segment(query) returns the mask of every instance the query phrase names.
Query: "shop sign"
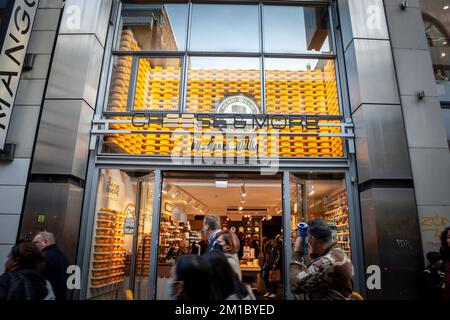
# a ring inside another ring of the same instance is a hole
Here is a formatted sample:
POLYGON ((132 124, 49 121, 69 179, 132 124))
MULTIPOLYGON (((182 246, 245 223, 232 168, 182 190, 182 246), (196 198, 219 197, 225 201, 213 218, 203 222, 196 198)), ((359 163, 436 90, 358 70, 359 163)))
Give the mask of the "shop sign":
POLYGON ((202 129, 228 129, 231 127, 238 130, 251 128, 254 129, 261 129, 266 128, 275 130, 292 129, 301 129, 302 131, 319 130, 319 117, 308 115, 280 115, 258 114, 188 114, 166 113, 148 113, 138 112, 132 114, 131 119, 132 126, 138 128, 144 128, 153 124, 157 124, 162 125, 168 128, 193 128, 198 126, 202 129))
POLYGON ((134 218, 127 218, 125 219, 124 232, 126 234, 134 234, 134 230, 135 222, 134 218))
POLYGON ((217 113, 222 114, 259 114, 260 112, 258 107, 254 101, 246 96, 239 95, 237 96, 231 96, 224 99, 220 104, 217 109, 217 113))
POLYGON ((9 21, 2 40, 0 55, 0 150, 4 149, 12 112, 21 74, 31 32, 39 2, 38 0, 16 0, 11 3, 9 21))
POLYGON ((120 188, 119 184, 115 183, 112 181, 107 181, 106 186, 106 192, 109 198, 116 201, 119 200, 120 196, 120 188))

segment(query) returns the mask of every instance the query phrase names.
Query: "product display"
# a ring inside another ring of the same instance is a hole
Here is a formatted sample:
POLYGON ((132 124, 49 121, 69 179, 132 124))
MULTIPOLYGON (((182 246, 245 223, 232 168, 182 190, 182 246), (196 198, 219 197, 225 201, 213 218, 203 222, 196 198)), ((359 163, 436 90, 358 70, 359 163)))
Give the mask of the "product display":
MULTIPOLYGON (((330 60, 317 66, 315 70, 266 70, 266 108, 268 114, 340 115, 337 94, 337 88, 334 62, 330 60)), ((251 97, 258 105, 261 98, 260 70, 203 70, 193 69, 188 72, 186 113, 213 113, 220 102, 227 96, 242 94, 251 97)), ((180 98, 180 80, 181 76, 180 61, 176 59, 159 59, 139 58, 135 100, 131 103, 135 110, 177 111, 180 98)), ((223 155, 238 156, 255 156, 259 153, 272 157, 343 157, 343 142, 341 137, 292 136, 285 134, 304 133, 302 127, 288 127, 277 130, 265 128, 255 130, 262 133, 279 132, 281 136, 258 134, 258 150, 235 150, 221 151, 223 155)), ((171 134, 163 133, 161 134, 120 134, 105 136, 105 141, 110 148, 119 147, 121 152, 132 154, 161 155, 169 155, 173 152, 187 152, 201 155, 209 150, 191 150, 192 142, 191 138, 185 139, 181 143, 172 140, 171 134)), ((131 72, 132 56, 121 56, 116 58, 112 79, 108 111, 126 112, 131 72)), ((152 123, 144 127, 134 127, 130 124, 112 123, 109 127, 114 130, 130 130, 173 131, 178 128, 152 123)), ((125 29, 122 34, 121 43, 121 50, 141 51, 131 29, 125 29)), ((321 126, 318 130, 308 130, 308 133, 335 134, 341 132, 341 128, 321 126)), ((209 137, 203 137, 202 142, 205 146, 210 143, 209 137)), ((116 116, 114 120, 131 120, 131 118, 116 116)), ((321 123, 339 123, 339 121, 321 121, 321 123)), ((232 142, 224 140, 225 145, 232 142)), ((179 124, 184 121, 179 117, 179 124)), ((193 131, 192 127, 184 130, 193 131)))
POLYGON ((342 190, 334 195, 329 199, 330 201, 324 204, 324 207, 327 211, 323 214, 325 214, 326 220, 329 224, 335 226, 337 232, 334 240, 338 243, 340 247, 346 251, 347 255, 351 255, 350 246, 350 236, 348 215, 347 196, 345 190, 342 190))
POLYGON ((253 270, 257 271, 260 270, 260 263, 259 258, 256 254, 255 246, 260 249, 260 242, 262 237, 261 222, 261 218, 252 217, 251 219, 244 219, 242 229, 239 226, 239 230, 243 230, 243 243, 240 244, 243 246, 243 255, 240 261, 241 269, 249 270, 253 270))
POLYGON ((145 277, 148 277, 149 271, 150 256, 151 238, 151 234, 149 233, 145 233, 139 242, 138 250, 138 254, 136 258, 136 271, 137 275, 145 277))
POLYGON ((101 208, 97 215, 95 235, 95 239, 93 245, 91 273, 90 284, 92 289, 103 288, 113 284, 124 281, 125 263, 125 258, 126 252, 124 248, 124 224, 126 214, 118 211, 105 208, 101 208))
POLYGON ((167 213, 163 213, 161 220, 160 232, 159 253, 159 257, 158 262, 165 263, 175 258, 182 252, 179 251, 189 246, 189 239, 184 232, 186 228, 178 222, 174 222, 170 219, 170 215, 167 213))

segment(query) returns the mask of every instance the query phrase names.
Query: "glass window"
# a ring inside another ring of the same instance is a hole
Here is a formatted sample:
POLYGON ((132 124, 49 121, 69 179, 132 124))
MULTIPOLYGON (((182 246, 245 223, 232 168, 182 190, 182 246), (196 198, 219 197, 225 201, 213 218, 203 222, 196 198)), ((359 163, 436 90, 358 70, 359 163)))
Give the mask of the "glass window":
POLYGON ((266 112, 270 114, 295 114, 336 115, 340 115, 334 60, 306 59, 297 59, 265 58, 265 65, 266 97, 266 112))
POLYGON ((337 174, 329 175, 291 175, 291 184, 290 188, 291 200, 292 234, 294 242, 297 235, 297 227, 300 222, 307 222, 319 218, 327 221, 331 228, 333 233, 333 239, 349 256, 351 255, 350 238, 350 233, 347 194, 343 175, 337 174))
POLYGON ((127 109, 127 105, 128 97, 131 75, 131 69, 133 60, 132 56, 118 56, 114 58, 111 79, 110 92, 108 102, 107 111, 120 112, 125 112, 127 109))
POLYGON ((252 100, 259 108, 261 104, 261 95, 260 64, 258 58, 236 58, 214 57, 190 57, 188 75, 186 112, 216 112, 219 105, 227 96, 244 96, 252 100))
POLYGON ((140 58, 139 65, 138 76, 136 86, 136 93, 134 103, 134 110, 155 110, 159 111, 178 110, 180 93, 181 59, 175 58, 140 58))
POLYGON ((123 11, 123 28, 120 41, 117 48, 122 51, 184 51, 186 46, 187 24, 187 4, 167 4, 165 5, 156 5, 146 6, 144 11, 140 6, 130 8, 123 11))
POLYGON ((331 51, 328 14, 326 7, 304 7, 282 6, 264 6, 264 52, 291 53, 323 53, 331 51))
POLYGON ((192 14, 192 22, 190 50, 195 51, 213 51, 236 52, 258 52, 260 49, 259 43, 258 12, 258 6, 252 5, 226 5, 194 4, 192 14))
POLYGON ((110 300, 125 300, 126 292, 134 287, 136 299, 148 299, 148 282, 150 258, 152 211, 154 179, 151 174, 143 178, 144 173, 114 169, 101 169, 99 178, 96 209, 91 249, 89 279, 89 288, 87 294, 87 299, 110 300), (137 194, 140 204, 138 213, 136 210, 136 198, 137 194))

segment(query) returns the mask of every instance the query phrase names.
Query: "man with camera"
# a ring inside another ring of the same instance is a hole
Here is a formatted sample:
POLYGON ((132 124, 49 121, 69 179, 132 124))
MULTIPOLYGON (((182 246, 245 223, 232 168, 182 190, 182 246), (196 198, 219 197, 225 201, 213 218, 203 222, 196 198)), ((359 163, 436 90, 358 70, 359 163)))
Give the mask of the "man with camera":
POLYGON ((337 244, 333 242, 331 229, 325 221, 321 219, 316 219, 303 226, 303 231, 299 229, 299 236, 296 241, 294 247, 293 260, 290 265, 290 284, 292 292, 298 294, 306 294, 307 299, 316 300, 347 300, 351 298, 354 272, 353 266, 349 258, 346 254, 337 244), (306 266, 303 257, 305 251, 308 245, 311 259, 310 265, 306 266), (305 242, 306 237, 307 246, 305 242))

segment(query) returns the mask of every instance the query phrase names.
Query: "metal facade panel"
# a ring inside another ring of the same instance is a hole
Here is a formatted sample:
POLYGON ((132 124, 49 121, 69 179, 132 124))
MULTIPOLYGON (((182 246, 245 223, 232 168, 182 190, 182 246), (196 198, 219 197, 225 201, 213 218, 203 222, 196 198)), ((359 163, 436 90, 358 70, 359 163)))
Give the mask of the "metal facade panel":
POLYGON ((407 144, 400 105, 362 105, 353 116, 355 126, 357 161, 359 179, 359 183, 367 182, 371 180, 388 179, 408 179, 412 178, 410 169, 407 144))
POLYGON ((348 72, 348 79, 352 112, 353 112, 362 104, 368 103, 379 104, 398 104, 400 103, 396 78, 390 43, 389 41, 381 40, 377 40, 355 39, 351 44, 345 55, 347 67, 351 69, 348 72))

